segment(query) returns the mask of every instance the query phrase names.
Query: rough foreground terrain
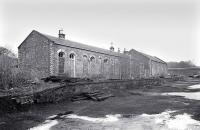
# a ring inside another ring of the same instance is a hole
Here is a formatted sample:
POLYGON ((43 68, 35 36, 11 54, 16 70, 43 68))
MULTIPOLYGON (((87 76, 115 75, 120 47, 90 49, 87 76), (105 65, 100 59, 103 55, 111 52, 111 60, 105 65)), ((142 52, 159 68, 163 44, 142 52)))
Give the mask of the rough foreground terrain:
POLYGON ((129 90, 111 90, 112 94, 116 97, 112 97, 104 101, 97 102, 86 100, 79 101, 75 102, 71 102, 67 101, 54 104, 46 104, 34 105, 26 112, 20 112, 12 114, 7 114, 0 116, 0 130, 23 130, 27 129, 36 130, 42 129, 43 130, 50 129, 55 130, 59 129, 68 130, 115 130, 161 130, 173 130, 178 129, 182 130, 187 129, 197 130, 200 129, 200 87, 191 89, 187 87, 195 84, 200 84, 200 80, 196 79, 188 79, 184 81, 168 82, 160 86, 153 86, 146 88, 135 89, 129 90), (185 97, 179 94, 185 94, 185 97), (176 93, 170 93, 172 92, 178 92, 176 93))

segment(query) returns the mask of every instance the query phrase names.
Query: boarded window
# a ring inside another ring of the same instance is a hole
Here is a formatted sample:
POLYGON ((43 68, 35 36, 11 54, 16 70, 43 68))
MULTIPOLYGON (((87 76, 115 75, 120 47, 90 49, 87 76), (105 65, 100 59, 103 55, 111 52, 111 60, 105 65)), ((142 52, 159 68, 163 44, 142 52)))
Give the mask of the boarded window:
POLYGON ((59 55, 59 73, 64 73, 64 65, 65 61, 64 56, 64 52, 59 52, 58 57, 59 55))
POLYGON ((70 73, 71 77, 76 77, 76 66, 75 55, 76 54, 72 53, 69 55, 70 61, 70 73))
POLYGON ((86 55, 83 55, 83 75, 84 77, 88 77, 88 59, 86 55))
POLYGON ((96 66, 95 62, 95 58, 96 57, 92 56, 90 58, 90 75, 92 76, 96 74, 97 74, 96 66))

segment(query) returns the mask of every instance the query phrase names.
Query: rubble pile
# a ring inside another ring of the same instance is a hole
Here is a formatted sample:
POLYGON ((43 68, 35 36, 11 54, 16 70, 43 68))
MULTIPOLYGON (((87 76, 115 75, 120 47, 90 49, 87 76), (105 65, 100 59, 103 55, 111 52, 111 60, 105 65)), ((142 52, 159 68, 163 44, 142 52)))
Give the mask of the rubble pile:
POLYGON ((88 78, 74 78, 63 76, 48 76, 50 77, 42 78, 42 80, 46 82, 51 82, 49 81, 54 82, 69 83, 86 82, 90 82, 94 81, 88 78))
POLYGON ((111 94, 106 94, 99 91, 94 91, 96 92, 84 92, 76 95, 71 98, 71 101, 75 101, 86 100, 98 101, 102 101, 108 98, 113 97, 115 96, 111 94))

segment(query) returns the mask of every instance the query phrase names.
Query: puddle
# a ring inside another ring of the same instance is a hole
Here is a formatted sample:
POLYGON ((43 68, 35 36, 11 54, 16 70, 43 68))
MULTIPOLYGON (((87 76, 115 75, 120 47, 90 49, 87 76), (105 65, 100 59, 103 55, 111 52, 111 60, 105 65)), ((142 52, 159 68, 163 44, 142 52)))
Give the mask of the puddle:
MULTIPOLYGON (((108 130, 199 130, 200 128, 200 122, 191 118, 191 115, 185 113, 183 114, 175 115, 174 111, 166 111, 159 114, 143 114, 136 116, 129 114, 131 115, 122 115, 118 114, 114 115, 107 115, 104 117, 97 118, 93 117, 83 116, 75 115, 77 114, 62 115, 62 120, 49 120, 45 123, 36 127, 29 129, 32 130, 49 130, 50 128, 53 130, 63 129, 74 129, 89 130, 87 129, 96 130, 103 130, 101 129, 108 130), (53 126, 53 129, 51 128, 53 126)), ((55 117, 54 115, 50 118, 55 117)))
POLYGON ((74 114, 70 114, 72 115, 65 116, 66 118, 79 119, 93 122, 100 123, 114 122, 118 121, 121 116, 120 114, 112 115, 106 115, 106 117, 102 118, 98 118, 83 116, 79 116, 74 114))
MULTIPOLYGON (((187 99, 200 100, 200 92, 172 92, 168 93, 164 93, 160 95, 165 95, 165 96, 169 95, 176 96, 181 96, 187 99)), ((188 89, 200 89, 200 84, 198 84, 194 85, 188 86, 188 89)))
POLYGON ((0 122, 0 125, 7 124, 4 122, 0 122))
POLYGON ((191 116, 185 113, 181 115, 174 115, 176 116, 171 115, 175 112, 172 111, 166 111, 168 112, 163 112, 159 114, 150 115, 146 114, 143 114, 139 117, 142 117, 148 120, 149 120, 153 127, 154 128, 157 130, 159 128, 165 130, 177 130, 194 129, 198 126, 200 129, 200 122, 195 120, 191 118, 191 116))
POLYGON ((200 89, 200 84, 196 84, 196 85, 189 86, 188 89, 200 89))
POLYGON ((168 96, 167 95, 177 96, 181 96, 187 99, 200 100, 200 92, 172 92, 170 93, 163 93, 162 95, 168 96))
POLYGON ((46 120, 45 122, 40 125, 37 126, 29 129, 30 130, 50 130, 50 128, 58 124, 58 121, 56 120, 46 120))

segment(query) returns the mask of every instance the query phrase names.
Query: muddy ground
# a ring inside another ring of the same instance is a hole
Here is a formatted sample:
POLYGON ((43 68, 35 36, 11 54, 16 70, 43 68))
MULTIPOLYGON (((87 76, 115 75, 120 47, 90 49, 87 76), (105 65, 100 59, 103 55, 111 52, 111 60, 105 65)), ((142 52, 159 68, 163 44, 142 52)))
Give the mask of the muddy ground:
MULTIPOLYGON (((188 89, 187 87, 191 85, 198 84, 200 83, 200 80, 196 79, 186 79, 185 81, 167 82, 161 86, 156 86, 146 87, 138 89, 126 90, 110 90, 115 97, 112 97, 104 101, 99 102, 89 101, 87 100, 74 102, 64 101, 59 103, 53 104, 47 104, 33 105, 28 111, 2 115, 0 117, 0 130, 25 130, 34 127, 43 122, 50 116, 59 114, 60 113, 64 113, 68 111, 73 111, 75 115, 94 117, 103 117, 106 115, 110 115, 119 114, 137 116, 145 113, 148 114, 156 114, 161 113, 167 110, 174 110, 180 113, 186 113, 191 114, 193 119, 200 121, 200 101, 192 99, 187 99, 181 96, 166 96, 161 94, 171 92, 200 92, 200 89, 188 89)), ((67 129, 68 126, 66 124, 69 123, 69 125, 76 125, 76 122, 70 121, 72 122, 67 122, 63 125, 53 126, 52 129, 67 129)))

